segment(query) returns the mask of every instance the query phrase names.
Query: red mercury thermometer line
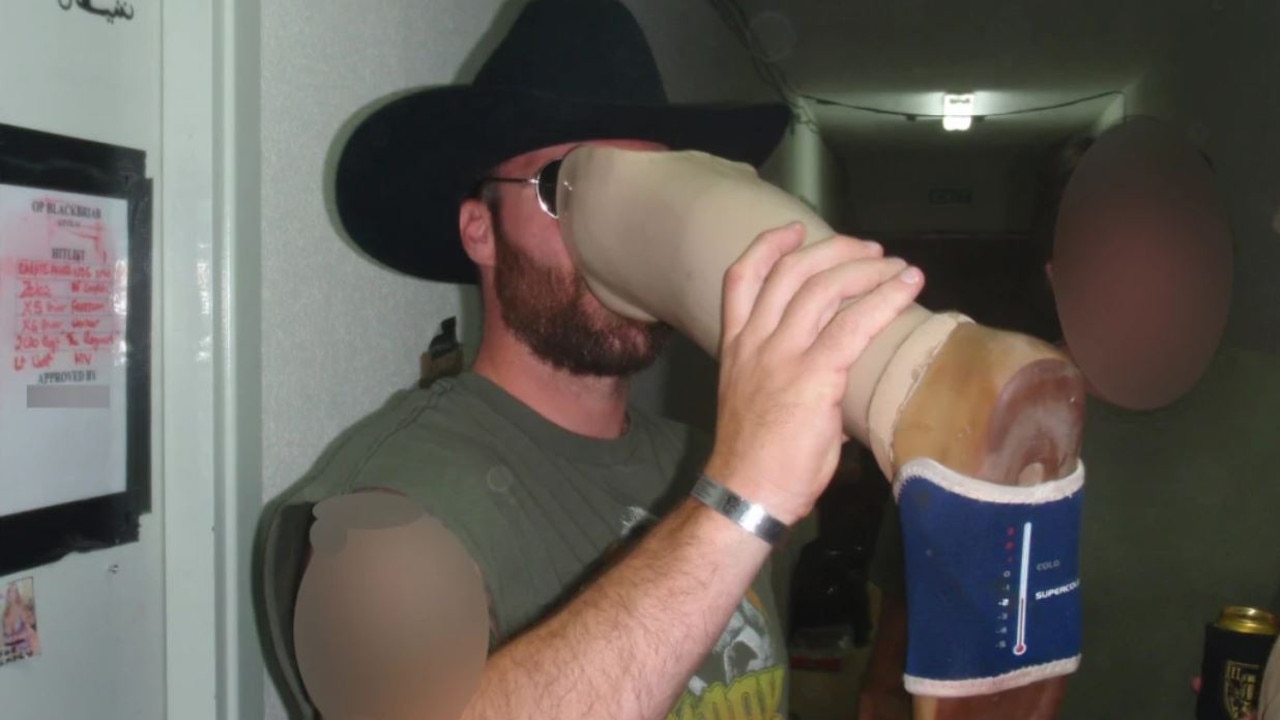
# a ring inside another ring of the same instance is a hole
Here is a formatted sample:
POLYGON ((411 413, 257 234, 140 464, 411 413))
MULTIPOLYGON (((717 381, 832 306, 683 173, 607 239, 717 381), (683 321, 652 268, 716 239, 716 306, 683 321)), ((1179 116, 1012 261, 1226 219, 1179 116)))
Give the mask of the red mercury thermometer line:
POLYGON ((1017 630, 1016 644, 1012 652, 1017 656, 1021 656, 1027 651, 1026 640, 1026 622, 1029 564, 1031 547, 1032 523, 1028 522, 1024 524, 1022 547, 1017 630))

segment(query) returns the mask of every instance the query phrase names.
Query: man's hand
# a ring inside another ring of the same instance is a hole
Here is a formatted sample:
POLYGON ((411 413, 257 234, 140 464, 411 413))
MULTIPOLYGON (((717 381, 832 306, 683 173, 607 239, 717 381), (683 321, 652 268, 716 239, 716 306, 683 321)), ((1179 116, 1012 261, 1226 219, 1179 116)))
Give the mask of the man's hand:
MULTIPOLYGON (((1191 683, 1193 691, 1198 694, 1202 691, 1202 679, 1199 675, 1193 678, 1191 683)), ((1250 712, 1242 716, 1241 720, 1257 720, 1257 716, 1255 712, 1250 712)))
POLYGON ((835 471, 843 439, 841 402, 845 396, 848 372, 872 339, 912 303, 923 287, 923 273, 898 259, 885 259, 880 245, 841 236, 801 248, 804 228, 798 223, 761 234, 726 274, 724 284, 717 442, 705 472, 746 499, 762 505, 788 525, 807 515, 835 471))

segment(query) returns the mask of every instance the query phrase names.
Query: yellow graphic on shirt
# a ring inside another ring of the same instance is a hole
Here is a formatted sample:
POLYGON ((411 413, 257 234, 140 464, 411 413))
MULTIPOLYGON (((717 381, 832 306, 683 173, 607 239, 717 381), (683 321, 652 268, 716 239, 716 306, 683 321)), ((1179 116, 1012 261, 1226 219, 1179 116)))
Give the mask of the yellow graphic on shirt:
POLYGON ((728 686, 718 682, 708 685, 699 696, 687 690, 673 711, 667 716, 667 720, 783 720, 780 711, 785 668, 777 666, 773 668, 740 676, 728 686))
POLYGON ((753 589, 749 589, 713 648, 703 668, 690 681, 687 690, 666 720, 782 720, 782 694, 785 681, 785 659, 774 645, 764 603, 753 589))

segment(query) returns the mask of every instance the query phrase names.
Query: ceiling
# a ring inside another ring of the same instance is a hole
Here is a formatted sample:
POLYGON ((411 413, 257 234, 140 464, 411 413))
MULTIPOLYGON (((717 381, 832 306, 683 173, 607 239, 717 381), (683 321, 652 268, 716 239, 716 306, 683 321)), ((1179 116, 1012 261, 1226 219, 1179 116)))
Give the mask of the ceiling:
MULTIPOLYGON (((759 40, 762 55, 774 62, 797 92, 846 103, 920 114, 940 114, 942 92, 975 92, 978 115, 1058 104, 1127 87, 1171 47, 1230 0, 735 0, 759 40)), ((923 147, 960 143, 967 147, 1047 144, 1071 132, 1087 130, 1121 97, 1114 95, 1068 108, 985 120, 966 133, 945 133, 937 120, 909 120, 836 107, 809 106, 826 140, 838 152, 855 151, 868 145, 923 147)))

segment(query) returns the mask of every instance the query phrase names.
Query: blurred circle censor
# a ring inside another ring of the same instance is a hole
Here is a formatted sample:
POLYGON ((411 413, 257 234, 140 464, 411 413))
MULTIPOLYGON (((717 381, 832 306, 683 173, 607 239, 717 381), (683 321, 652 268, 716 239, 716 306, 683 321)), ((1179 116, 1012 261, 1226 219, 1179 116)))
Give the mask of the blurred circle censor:
POLYGON ((1142 118, 1128 120, 1104 133, 1085 154, 1065 189, 1056 226, 1051 278, 1068 349, 1084 374, 1106 400, 1132 410, 1153 410, 1174 403, 1198 382, 1213 358, 1225 331, 1231 296, 1233 257, 1230 229, 1217 192, 1208 160, 1176 130, 1152 119, 1142 118))
POLYGON ((481 573, 457 538, 413 500, 390 492, 357 492, 324 500, 315 506, 311 538, 312 555, 300 585, 294 623, 295 649, 300 673, 311 700, 325 718, 347 720, 410 716, 424 720, 457 720, 477 688, 487 653, 489 633, 487 605, 481 573))

